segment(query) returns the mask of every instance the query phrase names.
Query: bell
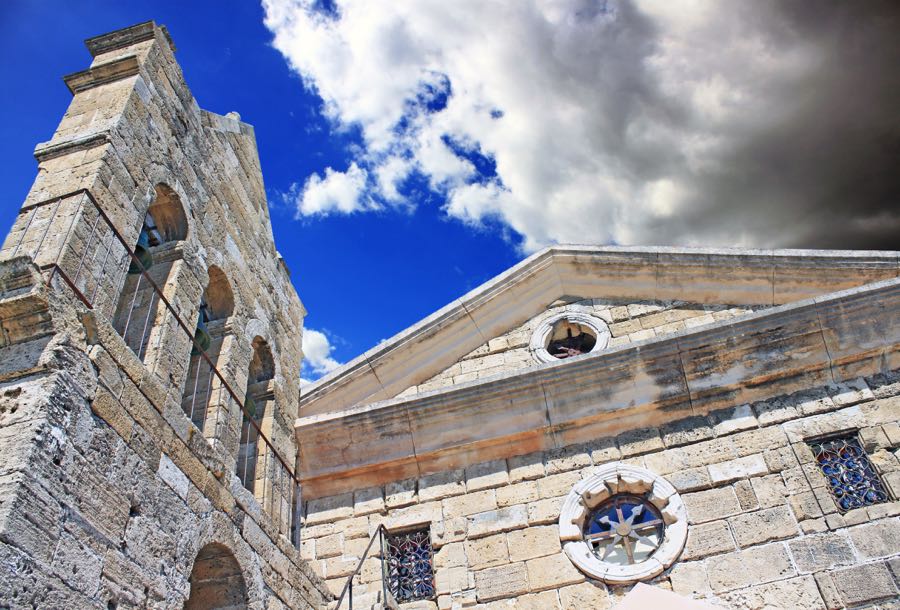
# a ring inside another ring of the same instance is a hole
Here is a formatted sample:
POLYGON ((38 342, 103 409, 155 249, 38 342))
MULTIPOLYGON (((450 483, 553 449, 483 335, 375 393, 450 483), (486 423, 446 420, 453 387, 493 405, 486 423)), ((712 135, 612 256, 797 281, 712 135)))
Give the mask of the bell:
POLYGON ((149 242, 149 235, 145 227, 143 228, 134 249, 135 256, 140 262, 140 266, 133 258, 128 270, 128 274, 137 274, 147 270, 153 265, 153 260, 149 242))
POLYGON ((247 395, 244 400, 244 408, 245 410, 244 415, 244 419, 248 419, 248 412, 251 417, 256 417, 256 403, 254 399, 247 395))
POLYGON ((211 344, 211 337, 208 331, 202 312, 199 316, 195 333, 194 338, 195 339, 191 354, 194 355, 198 355, 201 351, 207 351, 211 344))

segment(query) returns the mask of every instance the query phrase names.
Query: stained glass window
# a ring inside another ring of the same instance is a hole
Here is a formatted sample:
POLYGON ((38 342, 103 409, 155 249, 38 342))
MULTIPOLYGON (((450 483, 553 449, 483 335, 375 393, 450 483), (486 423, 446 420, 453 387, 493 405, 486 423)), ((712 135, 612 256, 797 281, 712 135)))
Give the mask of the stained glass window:
POLYGON ((415 600, 434 599, 435 589, 432 562, 433 555, 429 528, 419 530, 387 535, 386 543, 388 580, 390 590, 397 602, 401 603, 415 600))
POLYGON ((658 549, 663 540, 664 524, 662 516, 655 506, 642 497, 625 494, 621 494, 612 497, 599 505, 591 514, 584 526, 584 538, 595 555, 602 561, 622 565, 630 565, 646 560, 658 549))
POLYGON ((844 436, 809 442, 815 458, 829 485, 830 490, 841 512, 887 501, 888 495, 873 465, 855 435, 844 436))

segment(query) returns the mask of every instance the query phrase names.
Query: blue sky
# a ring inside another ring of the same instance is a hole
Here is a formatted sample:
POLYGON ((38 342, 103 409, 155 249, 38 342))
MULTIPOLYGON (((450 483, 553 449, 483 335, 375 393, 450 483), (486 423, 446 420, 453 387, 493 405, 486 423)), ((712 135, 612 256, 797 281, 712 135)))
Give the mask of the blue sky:
POLYGON ((0 225, 7 230, 36 173, 33 145, 50 138, 71 97, 60 77, 90 64, 84 38, 150 19, 169 26, 188 83, 201 107, 220 113, 235 111, 255 127, 277 245, 291 268, 296 286, 308 310, 305 378, 313 378, 396 333, 549 243, 894 249, 900 248, 900 125, 895 118, 900 102, 900 3, 876 0, 861 6, 822 0, 800 3, 691 0, 690 5, 650 0, 461 0, 433 2, 422 0, 5 0, 0 3, 0 102, 4 120, 0 225))
POLYGON ((234 110, 255 127, 277 245, 292 271, 292 278, 309 312, 305 325, 328 334, 335 361, 346 361, 411 324, 518 261, 522 255, 496 230, 475 230, 439 215, 439 201, 425 202, 414 210, 294 219, 294 209, 282 199, 291 185, 331 166, 345 168, 350 159, 346 149, 359 138, 331 128, 320 112, 321 99, 305 90, 280 53, 270 46, 272 35, 263 24, 263 8, 254 2, 185 1, 58 1, 4 0, 0 5, 0 58, 22 57, 22 61, 0 62, 0 77, 8 84, 0 95, 0 111, 4 117, 4 136, 0 144, 3 204, 0 208, 0 228, 7 231, 37 172, 31 152, 37 142, 49 140, 71 98, 60 77, 87 67, 91 57, 82 44, 85 38, 149 19, 167 25, 177 47, 177 58, 201 107, 223 114, 234 110))

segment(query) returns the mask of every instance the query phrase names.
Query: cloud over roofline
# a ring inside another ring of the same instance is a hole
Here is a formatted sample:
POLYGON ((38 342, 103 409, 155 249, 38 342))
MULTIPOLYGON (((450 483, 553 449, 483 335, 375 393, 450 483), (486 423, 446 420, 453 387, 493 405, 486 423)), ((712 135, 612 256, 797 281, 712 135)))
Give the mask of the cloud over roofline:
POLYGON ((756 246, 897 247, 900 233, 898 158, 900 151, 900 85, 897 4, 886 2, 855 6, 821 1, 794 5, 697 0, 688 6, 645 1, 402 2, 381 3, 376 11, 364 0, 338 0, 335 11, 326 14, 304 0, 264 0, 266 24, 275 36, 274 45, 323 101, 325 112, 337 127, 358 126, 363 140, 348 166, 299 180, 292 194, 299 215, 358 212, 417 203, 403 199, 403 181, 415 175, 442 197, 444 214, 474 224, 497 218, 522 236, 525 251, 556 242, 756 246))

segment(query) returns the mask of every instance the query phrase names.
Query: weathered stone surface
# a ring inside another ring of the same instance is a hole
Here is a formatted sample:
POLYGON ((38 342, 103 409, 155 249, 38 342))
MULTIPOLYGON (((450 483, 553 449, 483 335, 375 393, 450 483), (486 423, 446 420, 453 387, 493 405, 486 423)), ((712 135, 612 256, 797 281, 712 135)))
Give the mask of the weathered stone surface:
POLYGON ((739 592, 727 593, 722 596, 724 600, 732 604, 732 607, 750 610, 782 609, 789 610, 823 610, 827 607, 821 596, 815 581, 810 575, 777 582, 754 586, 739 592))
POLYGON ((390 482, 385 486, 385 503, 387 508, 398 508, 415 503, 417 495, 416 479, 408 479, 400 481, 390 482))
POLYGON ((787 491, 782 478, 779 474, 751 478, 751 483, 760 508, 768 508, 783 505, 786 501, 787 491))
POLYGON ((439 500, 448 497, 464 494, 466 490, 464 474, 462 470, 453 470, 426 476, 419 480, 418 487, 419 501, 423 502, 431 500, 439 500))
POLYGON ((708 470, 704 467, 700 468, 695 468, 674 472, 665 477, 678 491, 683 493, 707 488, 711 486, 711 481, 708 470))
POLYGON ((883 600, 894 599, 899 594, 893 579, 886 565, 882 563, 876 563, 850 567, 835 571, 832 575, 834 583, 845 605, 852 606, 883 600))
POLYGON ((530 525, 539 525, 553 523, 558 520, 562 503, 562 498, 551 498, 529 503, 527 507, 528 520, 530 525))
POLYGON ((496 510, 479 513, 468 517, 468 537, 472 539, 492 534, 526 527, 528 523, 527 507, 523 505, 517 505, 496 510))
POLYGON ((709 578, 711 587, 714 592, 720 592, 772 581, 794 576, 796 572, 792 565, 786 548, 781 542, 763 546, 755 547, 734 553, 719 556, 707 563, 709 578))
POLYGON ((558 526, 553 526, 534 527, 510 532, 507 537, 510 559, 515 562, 553 554, 561 552, 561 549, 558 526))
POLYGON ((454 497, 442 500, 443 512, 444 518, 462 517, 481 512, 492 510, 497 508, 496 497, 494 490, 485 490, 479 492, 471 493, 461 496, 454 497))
POLYGON ((505 460, 495 460, 474 465, 465 469, 466 488, 469 492, 496 487, 509 483, 509 477, 505 460))
POLYGON ((434 552, 433 561, 433 566, 435 570, 439 570, 451 567, 459 567, 467 565, 467 552, 465 546, 462 542, 455 542, 443 546, 438 550, 434 552))
POLYGON ((585 582, 585 575, 575 568, 569 559, 563 553, 532 559, 526 562, 529 585, 534 592, 552 588, 557 588, 567 585, 585 582))
MULTIPOLYGON (((499 534, 482 538, 467 540, 465 543, 465 555, 468 559, 468 564, 471 569, 478 570, 485 568, 509 563, 511 559, 508 549, 506 535, 499 534)), ((513 561, 521 561, 519 560, 513 559, 513 561)))
POLYGON ((701 559, 711 555, 734 551, 736 547, 734 539, 727 521, 716 521, 692 526, 688 530, 688 539, 682 555, 683 560, 701 559))
POLYGON ((539 493, 537 483, 533 481, 525 481, 520 483, 498 488, 495 490, 497 503, 499 507, 503 507, 518 504, 524 504, 535 501, 539 499, 539 493))
POLYGON ((529 584, 526 569, 524 563, 514 563, 504 566, 482 570, 475 573, 475 584, 478 602, 484 602, 506 597, 512 597, 529 592, 529 584))
POLYGON ((738 545, 743 548, 751 545, 793 537, 798 534, 798 526, 787 506, 781 506, 735 516, 728 520, 738 545))
POLYGON ((0 502, 0 538, 6 551, 0 596, 9 604, 7 577, 15 573, 17 604, 53 607, 196 607, 212 600, 216 582, 239 576, 245 590, 223 588, 238 606, 322 607, 330 593, 306 563, 316 550, 315 542, 301 553, 290 544, 293 491, 285 471, 266 450, 254 477, 247 477, 248 490, 234 474, 241 449, 241 414, 217 381, 195 411, 200 363, 191 353, 190 339, 175 322, 176 314, 192 331, 201 302, 205 298, 212 340, 208 352, 232 391, 243 399, 254 356, 267 356, 258 372, 269 380, 258 421, 281 455, 294 462, 292 423, 297 414, 299 368, 303 307, 274 248, 252 128, 231 117, 220 117, 200 109, 187 87, 165 30, 149 22, 92 39, 88 45, 96 61, 92 68, 66 78, 74 97, 51 142, 40 147, 38 177, 26 201, 35 212, 20 215, 11 237, 38 264, 56 260, 53 282, 36 293, 12 284, 10 250, 0 250, 0 502), (124 245, 133 246, 148 212, 160 230, 148 276, 128 273, 124 245), (5 409, 10 396, 35 425, 28 429, 5 409), (10 395, 9 380, 22 379, 21 397, 10 395), (31 312, 10 318, 11 311, 26 304, 31 312), (38 252, 32 233, 47 234, 38 252), (13 431, 20 433, 14 446, 7 441, 13 431), (81 292, 80 301, 62 274, 81 292), (214 564, 224 577, 210 576, 214 564))
POLYGON ((742 512, 738 499, 732 487, 724 487, 709 490, 686 494, 682 496, 688 511, 688 516, 691 523, 701 523, 735 515, 742 512))
POLYGON ((844 536, 836 533, 831 533, 813 536, 807 536, 797 540, 792 540, 788 544, 796 566, 800 572, 816 572, 838 566, 850 564, 854 561, 854 553, 844 536))
POLYGON ((768 470, 763 456, 760 452, 749 456, 711 465, 708 468, 712 483, 717 485, 734 481, 743 478, 767 474, 768 470))
POLYGON ((545 473, 542 456, 538 452, 526 455, 507 458, 509 477, 511 483, 524 480, 533 480, 543 477, 545 473))
POLYGON ((703 596, 711 592, 705 564, 702 562, 688 562, 686 563, 678 563, 672 569, 669 575, 674 592, 690 597, 703 596))
MULTIPOLYGON (((466 567, 452 567, 437 572, 435 579, 436 592, 439 594, 449 594, 458 593, 469 588, 469 579, 466 567)), ((491 593, 496 591, 490 587, 495 585, 494 581, 486 577, 483 586, 491 593)), ((497 583, 498 588, 503 585, 497 583)), ((478 577, 476 572, 476 583, 478 577)))
POLYGON ((611 601, 604 587, 590 582, 586 582, 560 588, 559 595, 562 610, 580 610, 588 608, 595 610, 605 610, 611 607, 611 601))
POLYGON ((900 520, 894 518, 855 527, 849 529, 850 539, 862 558, 869 559, 882 558, 897 554, 900 550, 900 520))

